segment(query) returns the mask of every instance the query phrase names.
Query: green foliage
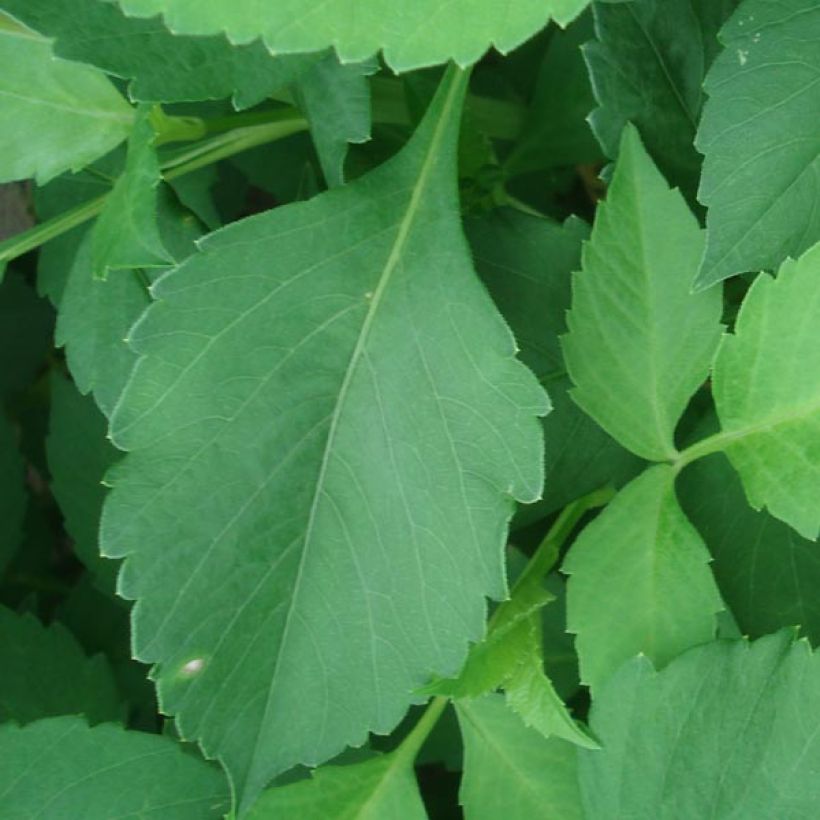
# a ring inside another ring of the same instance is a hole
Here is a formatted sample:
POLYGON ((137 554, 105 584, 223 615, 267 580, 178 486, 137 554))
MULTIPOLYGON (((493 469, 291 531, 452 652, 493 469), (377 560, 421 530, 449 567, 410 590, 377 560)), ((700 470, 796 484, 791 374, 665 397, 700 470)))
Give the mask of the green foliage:
POLYGON ((817 818, 819 670, 808 641, 820 641, 820 225, 817 206, 820 16, 811 0, 420 0, 416 2, 279 0, 0 0, 0 420, 0 814, 4 818, 336 820, 547 820, 817 818))

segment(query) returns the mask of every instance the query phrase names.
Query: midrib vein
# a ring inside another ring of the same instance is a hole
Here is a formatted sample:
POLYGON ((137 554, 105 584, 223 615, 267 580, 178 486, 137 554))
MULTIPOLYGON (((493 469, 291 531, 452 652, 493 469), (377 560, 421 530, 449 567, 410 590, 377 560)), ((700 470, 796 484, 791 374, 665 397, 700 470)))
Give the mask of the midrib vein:
POLYGON ((451 118, 461 84, 461 73, 451 67, 451 74, 442 82, 449 82, 450 86, 420 169, 417 179, 378 284, 374 292, 344 376, 331 418, 326 442, 311 504, 302 552, 292 590, 264 712, 257 729, 250 767, 257 758, 260 739, 270 711, 278 675, 292 622, 296 603, 313 534, 319 502, 325 482, 339 424, 350 388, 368 339, 377 312, 393 274, 401 259, 403 251, 420 208, 438 152, 451 118))

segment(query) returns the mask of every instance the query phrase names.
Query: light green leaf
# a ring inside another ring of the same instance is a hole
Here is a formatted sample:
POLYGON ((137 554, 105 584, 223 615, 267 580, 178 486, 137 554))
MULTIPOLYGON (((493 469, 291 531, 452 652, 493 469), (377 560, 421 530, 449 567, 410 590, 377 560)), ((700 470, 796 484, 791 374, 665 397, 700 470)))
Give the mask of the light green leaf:
POLYGON ((506 53, 543 28, 551 17, 564 26, 581 12, 590 0, 518 0, 500 13, 493 0, 464 0, 443 4, 436 0, 421 0, 399 7, 376 0, 339 0, 332 5, 318 5, 309 0, 283 0, 260 11, 256 0, 212 0, 206 7, 190 5, 189 0, 118 0, 127 13, 145 17, 162 13, 171 30, 178 33, 204 35, 225 31, 232 42, 247 43, 261 36, 272 53, 312 52, 334 46, 343 63, 357 62, 371 57, 382 48, 386 62, 397 72, 453 60, 463 67, 477 61, 491 45, 506 53))
POLYGON ((282 55, 274 58, 261 42, 254 42, 244 46, 233 46, 223 35, 205 38, 173 35, 158 19, 144 20, 127 17, 115 3, 92 0, 2 0, 2 8, 29 27, 55 40, 53 47, 58 56, 94 65, 115 76, 132 81, 128 90, 132 100, 148 102, 182 102, 232 97, 236 108, 246 108, 261 102, 274 91, 286 87, 319 60, 321 55, 282 55))
POLYGON ((659 461, 673 458, 676 453, 673 435, 678 420, 694 391, 705 378, 720 337, 722 301, 720 291, 692 295, 689 287, 703 247, 702 233, 678 191, 670 190, 645 151, 635 129, 628 125, 623 134, 615 173, 606 201, 599 204, 591 239, 584 247, 581 273, 574 276, 572 309, 567 318, 569 333, 562 338, 565 360, 576 389, 570 392, 574 400, 608 432, 637 455, 659 461))
POLYGON ((533 729, 528 729, 499 695, 490 695, 478 700, 458 702, 457 712, 465 744, 464 772, 459 795, 467 820, 584 820, 576 776, 576 747, 557 738, 547 740, 533 729))
POLYGON ((743 634, 758 637, 786 626, 800 625, 802 631, 815 645, 820 639, 820 552, 816 544, 801 537, 790 527, 764 512, 757 512, 749 507, 738 477, 722 454, 714 454, 687 467, 678 482, 682 507, 703 538, 713 557, 713 570, 723 598, 737 620, 743 634))
POLYGON ((702 160, 693 143, 705 96, 702 87, 705 74, 719 50, 717 31, 737 4, 737 0, 634 0, 621 4, 594 3, 595 39, 584 47, 584 51, 599 107, 590 116, 591 125, 606 155, 616 159, 622 129, 629 121, 636 125, 649 152, 668 181, 681 188, 690 201, 694 201, 702 160))
MULTIPOLYGON (((72 264, 61 300, 55 337, 57 346, 65 346, 69 367, 80 393, 92 392, 98 405, 106 416, 110 416, 137 358, 126 342, 131 327, 151 301, 147 290, 156 272, 123 270, 103 280, 92 276, 92 254, 93 236, 89 231, 81 241, 72 264)), ((164 243, 179 261, 193 250, 193 240, 200 234, 195 219, 172 204, 167 193, 160 188, 160 223, 164 243)))
POLYGON ((745 0, 719 33, 724 49, 706 78, 707 101, 697 139, 697 149, 705 155, 699 198, 708 207, 706 252, 695 284, 703 288, 738 273, 776 268, 786 256, 797 256, 820 239, 820 209, 815 205, 820 197, 820 129, 817 124, 820 107, 820 47, 820 5, 814 0, 745 0))
POLYGON ((575 634, 582 680, 595 690, 627 659, 643 652, 661 666, 689 647, 713 639, 715 632, 715 615, 723 606, 708 565, 710 558, 701 538, 681 511, 674 493, 675 469, 666 465, 656 465, 628 484, 593 522, 583 530, 566 557, 562 569, 571 576, 567 586, 568 630, 575 634))
POLYGON ((101 556, 98 544, 99 523, 105 492, 102 482, 106 471, 116 459, 117 453, 106 437, 107 422, 90 397, 83 397, 71 382, 55 371, 51 381, 51 410, 49 432, 46 442, 48 464, 52 477, 52 491, 64 517, 66 530, 72 538, 74 551, 102 588, 113 593, 118 564, 101 556))
POLYGON ((4 127, 0 133, 0 182, 35 177, 41 185, 66 170, 78 170, 112 149, 128 136, 133 118, 132 109, 101 72, 88 66, 55 59, 48 41, 13 23, 0 13, 0 120, 14 127, 4 127))
POLYGON ((95 278, 106 279, 109 270, 164 267, 173 261, 162 241, 157 220, 157 189, 161 180, 159 162, 153 146, 155 136, 147 106, 139 110, 130 136, 124 171, 115 183, 101 213, 91 231, 91 271, 95 278))
POLYGON ((123 596, 136 599, 134 641, 137 657, 154 663, 163 710, 176 715, 183 736, 198 738, 207 752, 224 760, 244 806, 278 773, 301 761, 314 766, 348 745, 361 744, 368 730, 387 732, 398 722, 412 695, 432 674, 453 675, 484 628, 485 595, 505 595, 502 552, 512 501, 537 498, 543 475, 538 420, 549 404, 531 374, 515 360, 513 339, 475 276, 460 228, 455 179, 455 144, 466 76, 451 69, 418 132, 394 160, 347 186, 237 223, 203 239, 198 254, 154 285, 156 301, 131 334, 133 346, 142 356, 111 421, 114 443, 131 452, 110 476, 114 486, 101 521, 104 553, 128 558, 120 579, 123 596))
POLYGON ((1 572, 12 558, 20 543, 27 499, 24 483, 24 465, 18 451, 15 433, 4 413, 0 410, 0 570, 1 572))
POLYGON ((310 778, 264 792, 247 815, 248 820, 278 820, 291 817, 305 820, 426 820, 427 816, 417 785, 411 762, 394 753, 375 757, 358 764, 342 766, 327 766, 315 770, 310 778))
POLYGON ((69 713, 83 714, 92 722, 121 719, 123 712, 108 662, 102 655, 88 658, 70 633, 58 622, 47 628, 31 615, 20 615, 0 606, 0 721, 14 720, 23 724, 44 717, 69 713))
POLYGON ((805 642, 792 643, 788 631, 756 641, 715 641, 687 652, 658 673, 644 657, 630 661, 600 689, 592 707, 592 725, 602 742, 602 751, 577 751, 586 820, 610 820, 614 818, 701 818, 759 820, 776 818, 815 819, 820 801, 820 782, 816 776, 820 763, 820 661, 805 642))
POLYGON ((110 820, 114 818, 141 818, 157 820, 217 820, 225 815, 230 805, 227 783, 218 769, 183 751, 181 745, 168 738, 146 733, 127 731, 110 723, 91 728, 79 717, 58 717, 39 721, 23 728, 10 724, 0 727, 0 795, 6 820, 27 820, 31 818, 82 818, 86 820, 110 820))
POLYGON ((344 162, 349 143, 362 143, 370 140, 371 101, 367 77, 378 70, 378 63, 374 61, 349 65, 341 65, 334 53, 329 53, 301 75, 295 85, 295 94, 297 103, 310 124, 311 132, 327 183, 331 187, 342 184, 344 162))
POLYGON ((796 261, 789 259, 781 266, 776 279, 760 273, 747 294, 737 318, 734 334, 723 337, 713 373, 713 390, 722 430, 721 442, 728 457, 740 475, 750 504, 757 509, 767 507, 771 514, 791 525, 805 538, 816 540, 820 528, 820 329, 820 243, 796 261))

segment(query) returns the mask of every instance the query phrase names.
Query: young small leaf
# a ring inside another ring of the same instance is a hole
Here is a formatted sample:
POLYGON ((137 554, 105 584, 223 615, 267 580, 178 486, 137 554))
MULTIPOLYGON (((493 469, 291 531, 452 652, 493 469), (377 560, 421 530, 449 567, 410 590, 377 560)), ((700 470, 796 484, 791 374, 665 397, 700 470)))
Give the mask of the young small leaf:
POLYGON ((124 596, 136 599, 134 640, 137 657, 154 663, 163 710, 177 715, 182 736, 199 738, 207 753, 223 759, 245 808, 274 775, 299 762, 317 765, 347 745, 361 743, 370 728, 385 733, 396 724, 415 690, 432 674, 453 675, 484 628, 485 595, 505 595, 502 549, 513 499, 536 499, 542 479, 539 416, 549 405, 532 375, 514 359, 514 341, 473 272, 460 226, 455 183, 455 146, 466 76, 451 68, 416 135, 392 161, 345 187, 235 223, 203 240, 196 255, 154 285, 156 299, 130 336, 141 358, 111 420, 114 444, 132 452, 115 469, 102 523, 103 552, 128 558, 119 582, 124 596))
POLYGON ((563 26, 588 6, 588 0, 518 0, 499 14, 493 0, 461 0, 443 4, 436 0, 420 0, 408 5, 396 6, 386 5, 380 0, 338 0, 333 4, 316 4, 309 0, 285 0, 267 8, 261 15, 256 0, 211 0, 207 7, 191 6, 187 0, 118 0, 127 13, 145 17, 161 13, 174 33, 204 35, 225 31, 232 42, 247 43, 261 36, 272 53, 312 52, 333 46, 344 63, 363 61, 383 49, 386 62, 397 72, 446 62, 451 59, 463 67, 475 62, 492 45, 504 54, 544 27, 551 16, 563 26))
POLYGON ((815 773, 820 765, 820 659, 805 642, 792 643, 790 633, 785 631, 750 644, 745 641, 717 641, 690 650, 658 673, 645 658, 632 659, 600 689, 592 706, 591 723, 602 744, 602 751, 576 751, 586 820, 609 820, 614 817, 667 818, 741 818, 748 820, 815 817, 820 799, 820 783, 815 773))
POLYGON ((0 130, 0 182, 35 177, 40 185, 67 170, 78 170, 112 149, 128 136, 133 119, 133 110, 102 73, 88 66, 56 59, 47 40, 16 24, 0 13, 0 119, 9 125, 0 130))
POLYGON ((310 778, 264 792, 247 815, 248 820, 275 820, 279 818, 299 818, 303 820, 326 820, 331 817, 335 820, 426 820, 427 816, 418 788, 411 762, 395 753, 378 756, 360 763, 342 766, 330 765, 316 769, 310 778))
POLYGON ((22 728, 10 723, 0 727, 0 792, 5 817, 16 820, 35 817, 110 820, 115 817, 167 818, 171 820, 217 820, 224 817, 230 806, 227 783, 219 769, 186 752, 172 739, 152 734, 125 730, 111 723, 91 728, 79 717, 56 717, 38 721, 22 728))
POLYGON ((660 461, 675 457, 674 429, 693 392, 706 377, 720 334, 721 294, 717 291, 694 295, 690 293, 691 278, 700 257, 704 239, 696 221, 678 192, 670 190, 645 151, 635 128, 625 127, 615 173, 606 201, 599 205, 591 239, 584 247, 581 273, 574 276, 572 308, 567 318, 569 333, 562 338, 565 360, 576 388, 570 393, 577 403, 620 443, 644 458, 660 461))
POLYGON ((571 576, 567 586, 568 631, 575 633, 582 681, 590 685, 594 693, 624 660, 643 652, 659 665, 664 665, 686 648, 712 639, 715 634, 715 615, 723 606, 708 565, 711 559, 701 539, 682 512, 674 495, 674 468, 656 464, 626 486, 593 522, 583 530, 565 559, 562 570, 571 576))
POLYGON ((91 272, 95 278, 106 279, 109 270, 164 267, 173 260, 162 243, 157 220, 157 188, 161 180, 159 163, 153 144, 155 134, 149 118, 150 110, 143 106, 138 112, 129 141, 124 171, 117 180, 91 233, 91 272))
POLYGON ((488 695, 481 699, 459 702, 456 707, 465 747, 464 771, 459 796, 467 820, 497 820, 502 817, 511 820, 582 820, 584 816, 576 776, 576 747, 557 738, 547 740, 535 730, 526 727, 499 695, 488 695))
POLYGON ((719 33, 724 49, 707 76, 705 87, 708 97, 697 139, 697 147, 705 156, 698 199, 708 207, 706 251, 695 282, 701 289, 741 272, 775 269, 787 255, 798 256, 820 238, 820 210, 816 206, 820 193, 820 129, 817 124, 820 107, 820 47, 820 5, 814 0, 745 0, 719 33))
POLYGON ((808 539, 815 540, 820 530, 820 314, 820 244, 816 245, 796 261, 789 259, 781 266, 776 279, 761 273, 747 293, 737 319, 734 334, 725 336, 718 352, 713 375, 713 390, 723 436, 724 450, 740 476, 750 504, 757 509, 764 507, 808 539))
POLYGON ((108 662, 100 654, 89 659, 66 628, 56 622, 47 628, 31 615, 19 615, 4 607, 0 607, 0 693, 0 721, 13 720, 24 724, 45 717, 69 713, 83 714, 92 722, 122 719, 123 711, 108 662))

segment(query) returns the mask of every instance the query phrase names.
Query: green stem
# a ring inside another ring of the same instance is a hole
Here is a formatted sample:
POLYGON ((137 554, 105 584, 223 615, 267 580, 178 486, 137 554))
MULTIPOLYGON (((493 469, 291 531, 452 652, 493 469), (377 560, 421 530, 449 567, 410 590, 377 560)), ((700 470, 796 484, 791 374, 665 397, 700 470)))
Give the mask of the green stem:
POLYGON ((751 434, 749 429, 740 431, 728 432, 719 432, 698 441, 681 451, 672 463, 677 474, 686 466, 694 461, 712 454, 723 451, 730 443, 751 434))
POLYGON ((443 696, 437 696, 431 700, 426 709, 413 728, 403 740, 396 751, 396 756, 410 764, 414 761, 426 740, 447 706, 449 699, 443 696))

